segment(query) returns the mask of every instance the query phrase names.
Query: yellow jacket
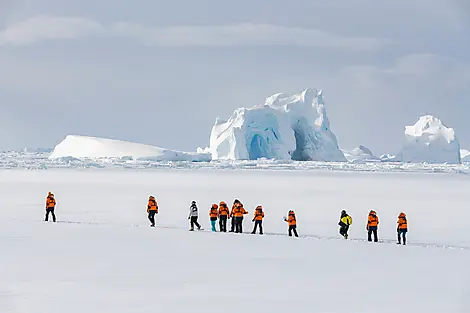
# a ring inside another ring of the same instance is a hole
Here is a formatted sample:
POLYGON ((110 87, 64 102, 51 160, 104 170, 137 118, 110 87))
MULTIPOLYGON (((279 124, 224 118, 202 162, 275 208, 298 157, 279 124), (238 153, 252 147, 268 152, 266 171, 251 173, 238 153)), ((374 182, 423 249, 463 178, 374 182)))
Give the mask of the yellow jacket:
POLYGON ((347 216, 342 217, 340 221, 346 225, 352 225, 353 222, 351 217, 349 215, 345 215, 347 216))

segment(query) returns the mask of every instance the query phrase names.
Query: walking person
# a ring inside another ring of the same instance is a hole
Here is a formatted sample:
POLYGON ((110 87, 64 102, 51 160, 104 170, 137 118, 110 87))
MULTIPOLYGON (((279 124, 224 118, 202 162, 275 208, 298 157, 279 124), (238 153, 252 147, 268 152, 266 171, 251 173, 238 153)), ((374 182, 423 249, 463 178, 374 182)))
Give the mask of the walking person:
POLYGON ((148 218, 151 224, 150 227, 155 227, 155 215, 158 214, 158 205, 154 196, 150 196, 148 200, 148 204, 147 208, 148 218))
POLYGON ((288 223, 289 228, 288 229, 288 235, 291 236, 292 236, 292 232, 294 233, 295 237, 299 237, 297 231, 297 226, 295 213, 292 209, 291 211, 290 209, 288 217, 283 219, 288 223))
POLYGON ((211 223, 211 230, 214 232, 216 232, 216 225, 218 218, 218 205, 216 204, 212 204, 212 206, 209 212, 209 215, 211 223))
POLYGON ((235 232, 236 220, 234 216, 234 210, 236 205, 242 203, 237 199, 235 199, 233 203, 232 208, 230 213, 231 221, 231 228, 230 232, 235 232))
POLYGON ((378 229, 379 219, 375 211, 373 210, 369 211, 367 226, 366 228, 368 232, 368 241, 371 242, 372 240, 372 233, 374 236, 374 242, 378 242, 378 229))
POLYGON ((196 226, 200 231, 201 227, 200 224, 198 222, 198 208, 196 204, 196 201, 192 201, 190 208, 190 212, 188 218, 189 221, 190 219, 190 227, 191 225, 190 231, 194 231, 194 226, 196 226))
POLYGON ((397 244, 401 244, 401 236, 403 239, 403 245, 406 245, 406 236, 408 229, 407 223, 407 219, 406 214, 402 212, 402 213, 399 214, 397 224, 398 224, 397 229, 397 234, 398 240, 397 244))
POLYGON ((257 227, 259 226, 259 234, 262 235, 263 233, 263 229, 262 222, 265 215, 264 214, 263 209, 261 205, 260 205, 258 206, 257 206, 254 213, 254 217, 252 221, 252 222, 256 223, 254 225, 254 230, 253 228, 252 234, 256 234, 257 227))
POLYGON ((56 222, 56 218, 55 211, 56 202, 54 194, 52 192, 48 192, 48 195, 46 199, 46 210, 45 221, 48 221, 49 217, 49 214, 53 215, 52 216, 53 222, 56 222))
POLYGON ((349 227, 352 223, 352 219, 347 213, 345 210, 342 210, 340 218, 340 222, 337 224, 340 226, 339 233, 346 239, 348 239, 348 233, 349 227))
POLYGON ((222 201, 222 202, 219 203, 219 231, 222 232, 226 232, 227 230, 227 220, 229 217, 229 215, 230 213, 226 203, 222 201))
POLYGON ((248 214, 248 211, 245 210, 242 203, 238 201, 238 203, 236 203, 234 208, 233 210, 233 214, 235 221, 235 233, 243 233, 242 224, 243 226, 243 219, 245 214, 248 214))

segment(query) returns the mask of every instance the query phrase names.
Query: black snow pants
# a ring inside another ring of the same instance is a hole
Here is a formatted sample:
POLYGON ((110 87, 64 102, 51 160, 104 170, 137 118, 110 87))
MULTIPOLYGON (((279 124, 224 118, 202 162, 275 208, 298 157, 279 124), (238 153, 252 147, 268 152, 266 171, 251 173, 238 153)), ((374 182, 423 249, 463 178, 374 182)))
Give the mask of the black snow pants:
POLYGON ((230 232, 234 232, 236 227, 236 219, 233 215, 231 218, 231 228, 230 232))
POLYGON ((151 226, 154 227, 155 225, 155 217, 156 211, 154 210, 150 210, 148 213, 148 218, 151 223, 151 226))
POLYGON ((191 229, 194 229, 194 224, 199 230, 201 228, 200 224, 198 222, 198 216, 191 216, 190 219, 191 229))
POLYGON ((295 237, 298 237, 298 234, 296 229, 296 225, 290 225, 289 228, 289 236, 292 236, 292 232, 294 233, 295 237))
POLYGON ((252 232, 252 234, 255 234, 258 226, 259 226, 260 232, 259 232, 262 236, 263 232, 262 220, 255 220, 254 228, 252 232))
POLYGON ((403 239, 403 245, 406 245, 406 237, 407 229, 398 229, 398 244, 401 244, 401 235, 403 239))
POLYGON ((339 231, 339 232, 346 240, 348 237, 348 235, 349 225, 341 225, 339 231))
POLYGON ((377 226, 369 226, 368 229, 368 241, 371 242, 372 240, 372 233, 374 236, 374 242, 378 242, 378 236, 377 232, 378 228, 377 226))
POLYGON ((242 224, 243 226, 243 217, 234 217, 235 221, 234 224, 235 222, 235 233, 243 233, 242 224))
POLYGON ((227 215, 220 215, 219 218, 219 226, 220 232, 226 232, 227 230, 227 215))
POLYGON ((55 208, 53 207, 51 208, 46 208, 45 222, 46 220, 47 222, 49 218, 49 214, 53 215, 52 216, 53 222, 56 222, 56 217, 54 212, 55 208))

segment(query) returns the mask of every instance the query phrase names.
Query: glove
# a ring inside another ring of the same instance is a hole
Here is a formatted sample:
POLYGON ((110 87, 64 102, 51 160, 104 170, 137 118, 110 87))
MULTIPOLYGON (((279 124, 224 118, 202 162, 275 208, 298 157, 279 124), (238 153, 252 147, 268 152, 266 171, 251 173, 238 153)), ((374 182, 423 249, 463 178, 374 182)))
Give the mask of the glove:
POLYGON ((254 219, 251 221, 254 222, 256 220, 254 219))
POLYGON ((366 226, 366 230, 368 231, 369 230, 369 226, 366 226))

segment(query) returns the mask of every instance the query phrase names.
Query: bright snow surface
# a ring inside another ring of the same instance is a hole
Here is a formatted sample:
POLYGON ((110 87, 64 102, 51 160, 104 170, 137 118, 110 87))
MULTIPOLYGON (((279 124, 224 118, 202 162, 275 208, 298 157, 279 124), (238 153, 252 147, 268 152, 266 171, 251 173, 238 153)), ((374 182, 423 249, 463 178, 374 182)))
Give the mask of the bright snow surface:
POLYGON ((135 171, 102 169, 40 171, 4 170, 0 176, 0 187, 4 196, 0 198, 0 245, 2 249, 0 272, 0 312, 70 313, 123 312, 333 312, 468 312, 468 282, 470 278, 470 238, 468 234, 469 179, 466 175, 436 174, 353 173, 349 172, 160 170, 135 171), (209 229, 208 210, 211 203, 223 200, 230 202, 239 197, 249 212, 244 224, 244 231, 251 231, 253 208, 260 203, 265 207, 264 235, 188 232, 188 206, 192 200, 198 201, 203 227, 209 229), (380 219, 379 237, 384 241, 376 244, 364 242, 367 212, 372 208, 376 210, 380 219), (396 219, 401 210, 407 213, 410 227, 408 247, 395 245, 396 219), (58 202, 57 213, 59 224, 42 222, 47 191, 54 191, 58 202), (353 218, 350 242, 339 238, 337 224, 341 209, 346 209, 353 218), (160 208, 156 229, 150 228, 145 213, 147 196, 156 195, 160 208), (285 236, 287 227, 282 218, 290 208, 297 212, 299 239, 285 236))
POLYGON ((428 115, 419 118, 415 125, 405 127, 405 142, 400 153, 399 157, 401 161, 417 163, 423 162, 430 163, 445 163, 458 164, 461 162, 460 151, 460 146, 453 129, 445 126, 438 118, 428 115))
POLYGON ((316 161, 347 161, 339 148, 335 134, 331 130, 325 107, 324 99, 321 91, 310 88, 300 93, 279 93, 268 97, 263 105, 259 105, 249 108, 244 107, 237 109, 227 121, 217 120, 211 131, 210 146, 206 150, 211 152, 214 159, 252 160, 263 158, 285 160, 316 161))
POLYGON ((64 140, 55 147, 50 157, 52 159, 73 157, 71 158, 131 158, 141 160, 168 161, 210 161, 212 156, 208 153, 193 153, 170 150, 148 145, 104 138, 70 135, 68 135, 64 140))

